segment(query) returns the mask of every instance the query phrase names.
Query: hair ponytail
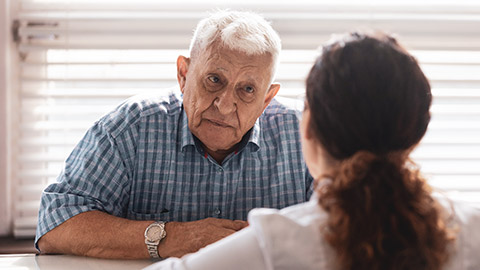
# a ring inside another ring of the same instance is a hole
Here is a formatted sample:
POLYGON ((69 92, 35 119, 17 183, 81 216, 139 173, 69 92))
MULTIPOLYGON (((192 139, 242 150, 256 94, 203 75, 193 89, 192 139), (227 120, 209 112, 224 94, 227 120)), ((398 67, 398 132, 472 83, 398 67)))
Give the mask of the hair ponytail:
POLYGON ((378 156, 372 153, 364 151, 359 151, 351 157, 342 161, 330 184, 325 187, 319 197, 319 203, 329 214, 324 236, 326 240, 336 251, 338 263, 344 269, 439 269, 446 261, 448 237, 447 232, 441 222, 439 208, 430 195, 430 189, 417 170, 408 167, 402 155, 378 156))

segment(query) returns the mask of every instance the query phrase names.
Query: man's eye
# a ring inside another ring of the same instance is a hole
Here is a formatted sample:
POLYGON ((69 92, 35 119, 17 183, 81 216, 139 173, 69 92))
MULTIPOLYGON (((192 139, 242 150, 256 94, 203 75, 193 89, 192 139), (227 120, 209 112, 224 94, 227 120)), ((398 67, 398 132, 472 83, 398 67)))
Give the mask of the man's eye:
POLYGON ((221 80, 216 76, 210 76, 209 75, 208 80, 214 83, 217 83, 221 80))
POLYGON ((245 92, 249 93, 253 93, 254 92, 254 88, 250 86, 245 86, 247 87, 244 87, 245 92))

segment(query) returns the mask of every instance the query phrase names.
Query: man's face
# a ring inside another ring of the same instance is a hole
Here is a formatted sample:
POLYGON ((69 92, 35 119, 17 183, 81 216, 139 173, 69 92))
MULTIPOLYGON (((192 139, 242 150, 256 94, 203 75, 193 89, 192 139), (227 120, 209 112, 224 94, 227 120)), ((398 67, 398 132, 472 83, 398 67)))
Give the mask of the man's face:
POLYGON ((244 53, 217 46, 212 46, 203 52, 199 52, 191 59, 180 56, 177 61, 178 80, 183 96, 184 106, 188 120, 189 129, 204 145, 209 151, 230 151, 252 127, 265 108, 278 91, 280 85, 276 84, 270 85, 272 66, 272 58, 270 54, 256 55, 248 55, 244 53))

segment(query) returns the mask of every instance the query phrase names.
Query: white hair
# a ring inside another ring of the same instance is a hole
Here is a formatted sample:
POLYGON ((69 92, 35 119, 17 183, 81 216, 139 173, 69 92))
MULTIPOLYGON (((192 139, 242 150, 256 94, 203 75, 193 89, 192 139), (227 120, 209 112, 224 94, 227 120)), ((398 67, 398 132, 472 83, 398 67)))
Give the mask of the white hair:
POLYGON ((208 17, 200 21, 197 26, 190 44, 190 56, 192 56, 197 52, 203 50, 214 43, 218 41, 224 46, 230 49, 246 53, 248 55, 258 55, 268 53, 272 54, 272 81, 279 59, 279 55, 281 48, 281 42, 277 33, 265 19, 256 13, 225 10, 217 10, 208 17))

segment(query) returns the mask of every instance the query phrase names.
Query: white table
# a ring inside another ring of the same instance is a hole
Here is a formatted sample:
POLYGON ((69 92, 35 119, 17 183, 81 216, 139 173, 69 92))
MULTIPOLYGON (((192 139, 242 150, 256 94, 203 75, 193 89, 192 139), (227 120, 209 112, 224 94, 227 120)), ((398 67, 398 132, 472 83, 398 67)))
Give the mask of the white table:
POLYGON ((153 263, 151 260, 117 260, 101 259, 67 255, 45 255, 23 254, 16 254, 12 255, 0 255, 0 269, 17 270, 37 269, 60 270, 84 270, 91 269, 96 270, 113 269, 117 270, 127 269, 132 270, 137 269, 141 269, 153 263))

